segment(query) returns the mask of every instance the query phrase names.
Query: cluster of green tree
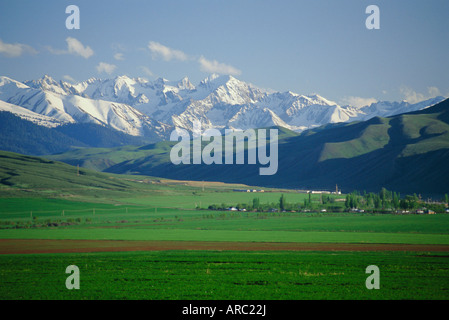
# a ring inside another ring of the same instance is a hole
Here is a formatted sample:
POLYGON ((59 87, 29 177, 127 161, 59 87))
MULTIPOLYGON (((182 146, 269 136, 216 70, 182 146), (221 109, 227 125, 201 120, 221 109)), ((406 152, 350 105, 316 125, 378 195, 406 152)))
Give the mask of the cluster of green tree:
POLYGON ((357 191, 347 194, 344 206, 338 204, 333 196, 322 194, 313 196, 310 192, 302 203, 288 203, 283 193, 278 202, 265 203, 261 203, 259 198, 254 198, 251 203, 240 203, 235 206, 229 206, 229 204, 211 205, 207 208, 210 210, 227 210, 234 208, 240 211, 270 212, 277 211, 275 212, 304 211, 302 212, 315 211, 340 212, 355 210, 362 210, 368 212, 414 211, 419 209, 430 210, 439 213, 445 212, 449 204, 449 196, 446 194, 440 202, 423 202, 417 194, 402 196, 398 193, 382 188, 379 193, 369 193, 363 192, 363 194, 357 191))
POLYGON ((234 208, 240 211, 243 210, 261 212, 271 212, 275 211, 280 212, 287 211, 285 212, 294 211, 319 211, 325 209, 334 212, 341 212, 345 209, 340 205, 340 206, 335 203, 335 198, 328 195, 322 195, 321 193, 317 199, 316 195, 313 199, 311 192, 302 203, 289 203, 283 193, 277 202, 271 202, 261 203, 259 198, 253 198, 252 203, 240 203, 234 206, 231 206, 223 203, 220 205, 213 204, 208 207, 209 210, 229 210, 230 208, 234 208))
POLYGON ((234 206, 230 206, 229 204, 222 203, 221 205, 217 205, 213 204, 208 207, 209 210, 227 210, 231 208, 234 208, 238 210, 255 211, 261 212, 262 211, 267 211, 271 210, 275 208, 279 209, 282 203, 283 204, 285 208, 285 199, 283 195, 282 196, 279 202, 280 203, 261 203, 259 198, 253 198, 252 202, 250 203, 238 203, 238 204, 234 206))
POLYGON ((423 208, 437 212, 444 212, 449 202, 449 198, 447 194, 444 197, 439 203, 430 203, 422 201, 416 194, 406 196, 401 198, 401 194, 382 188, 379 193, 372 193, 374 192, 367 193, 365 192, 362 194, 356 190, 351 193, 346 195, 345 207, 347 210, 354 209, 360 209, 374 211, 389 211, 396 210, 409 211, 423 208))

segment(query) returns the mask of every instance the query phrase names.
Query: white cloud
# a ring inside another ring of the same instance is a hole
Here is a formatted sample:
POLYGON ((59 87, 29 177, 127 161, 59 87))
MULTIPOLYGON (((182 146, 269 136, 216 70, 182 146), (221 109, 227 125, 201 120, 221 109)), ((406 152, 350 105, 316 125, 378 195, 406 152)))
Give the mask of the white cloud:
POLYGON ((150 77, 154 75, 152 71, 147 67, 145 66, 141 66, 140 68, 146 75, 150 76, 150 77))
POLYGON ((360 108, 365 106, 370 105, 377 102, 377 99, 373 98, 366 98, 350 96, 342 99, 341 104, 345 105, 349 105, 360 108))
POLYGON ((115 70, 117 66, 112 64, 109 64, 104 62, 100 62, 96 67, 98 73, 105 73, 110 74, 115 70))
POLYGON ((159 57, 163 57, 161 58, 166 61, 175 60, 183 61, 188 60, 188 56, 183 52, 179 50, 172 49, 161 44, 160 43, 151 41, 148 46, 149 50, 152 52, 153 56, 154 59, 159 57))
POLYGON ((117 60, 124 60, 124 58, 123 53, 117 53, 115 54, 114 55, 114 59, 117 60))
POLYGON ((67 39, 66 37, 67 46, 67 50, 62 50, 54 49, 48 45, 47 48, 51 53, 56 54, 71 54, 78 55, 87 59, 88 58, 94 54, 94 52, 89 46, 85 46, 78 40, 74 38, 70 37, 68 37, 67 39))
POLYGON ((82 56, 83 57, 87 59, 88 58, 94 54, 93 50, 89 47, 84 47, 82 43, 76 39, 75 38, 67 37, 66 41, 68 45, 68 49, 69 53, 82 56))
POLYGON ((18 57, 22 55, 24 53, 36 54, 37 52, 35 49, 30 46, 23 44, 18 43, 12 44, 4 43, 0 38, 0 54, 2 54, 7 57, 18 57))
POLYGON ((72 83, 75 83, 76 81, 75 79, 68 75, 64 75, 63 78, 63 79, 68 81, 72 83))
POLYGON ((202 56, 198 59, 199 64, 200 62, 200 67, 201 71, 209 73, 214 73, 230 75, 240 75, 241 71, 238 69, 232 66, 222 63, 219 62, 215 60, 212 61, 208 60, 202 56))
POLYGON ((211 73, 231 75, 240 75, 242 71, 232 66, 222 63, 215 60, 209 60, 202 56, 199 58, 192 57, 181 51, 167 47, 158 42, 150 41, 148 47, 152 54, 153 59, 161 58, 166 61, 176 60, 181 61, 185 61, 189 60, 198 62, 200 66, 200 70, 204 72, 211 73))
POLYGON ((440 95, 440 90, 436 87, 428 87, 428 92, 430 96, 431 97, 435 97, 440 95))
POLYGON ((436 87, 428 87, 427 90, 427 94, 419 93, 406 86, 401 86, 400 91, 404 99, 410 103, 416 103, 441 95, 440 90, 436 87))
POLYGON ((68 51, 64 50, 55 49, 50 46, 46 46, 46 48, 50 53, 58 55, 61 54, 68 54, 68 51))

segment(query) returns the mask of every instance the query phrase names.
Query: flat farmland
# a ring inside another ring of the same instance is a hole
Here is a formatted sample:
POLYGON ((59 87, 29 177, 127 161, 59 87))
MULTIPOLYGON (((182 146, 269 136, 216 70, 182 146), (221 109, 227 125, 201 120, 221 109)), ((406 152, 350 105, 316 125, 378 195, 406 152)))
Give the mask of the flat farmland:
MULTIPOLYGON (((449 215, 410 215, 316 212, 254 212, 207 210, 208 205, 221 204, 232 206, 251 202, 256 197, 263 203, 277 203, 283 193, 289 203, 302 203, 309 195, 284 191, 257 193, 234 192, 226 185, 215 186, 199 184, 170 184, 159 186, 152 185, 118 192, 106 197, 78 196, 67 191, 57 197, 48 197, 43 190, 33 197, 17 192, 12 196, 0 198, 0 299, 198 299, 202 300, 241 299, 280 299, 287 300, 310 299, 449 299, 449 215), (365 285, 366 276, 365 270, 368 265, 377 265, 380 270, 381 290, 368 290, 365 285), (81 290, 67 290, 65 267, 76 264, 80 269, 81 290)), ((312 201, 319 201, 318 195, 313 195, 312 201)))
POLYGON ((370 252, 260 251, 183 251, 154 251, 8 255, 0 255, 0 298, 5 299, 131 299, 166 300, 176 299, 197 300, 255 300, 360 299, 428 299, 433 300, 448 299, 448 253, 370 252), (65 286, 65 268, 69 265, 77 265, 80 270, 80 290, 67 290, 65 286), (375 263, 380 268, 380 290, 369 290, 365 287, 366 267, 375 263))
POLYGON ((6 224, 0 231, 0 298, 5 299, 198 299, 202 300, 239 299, 283 300, 320 299, 449 299, 449 259, 448 215, 427 215, 317 214, 277 214, 261 216, 254 212, 238 214, 227 212, 162 208, 157 209, 139 206, 97 206, 95 217, 89 208, 93 203, 75 204, 63 216, 39 217, 32 222, 36 225, 18 228, 6 224), (80 269, 81 290, 66 290, 65 285, 65 267, 76 264, 80 269), (368 290, 365 286, 366 275, 365 268, 369 265, 377 265, 381 273, 381 290, 368 290), (39 224, 41 220, 51 219, 75 220, 79 223, 54 226, 39 224))

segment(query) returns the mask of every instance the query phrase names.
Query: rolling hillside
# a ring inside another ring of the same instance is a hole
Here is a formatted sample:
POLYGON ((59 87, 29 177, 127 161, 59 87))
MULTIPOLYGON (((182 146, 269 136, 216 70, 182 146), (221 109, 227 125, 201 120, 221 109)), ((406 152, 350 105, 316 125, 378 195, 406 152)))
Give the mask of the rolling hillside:
POLYGON ((133 147, 97 150, 93 149, 80 150, 78 154, 72 153, 55 156, 54 159, 69 162, 79 161, 83 164, 101 163, 101 169, 108 172, 150 175, 176 179, 218 181, 273 187, 306 188, 333 190, 336 184, 345 192, 355 190, 378 191, 382 186, 403 193, 420 193, 424 195, 439 195, 449 192, 449 114, 449 99, 436 105, 420 111, 384 118, 376 117, 367 121, 333 125, 325 129, 317 129, 306 131, 298 135, 283 129, 279 145, 279 169, 274 176, 262 176, 258 174, 260 165, 173 165, 169 160, 170 146, 175 142, 165 142, 138 148, 133 147))
MULTIPOLYGON (((27 196, 64 197, 71 199, 80 199, 84 201, 88 198, 92 199, 104 196, 109 196, 112 200, 116 194, 132 193, 137 190, 144 191, 151 188, 151 184, 147 184, 136 182, 141 178, 98 172, 83 168, 79 168, 60 162, 37 157, 28 156, 10 152, 0 151, 0 193, 1 197, 27 194, 27 196)), ((148 181, 153 179, 147 177, 148 181)))

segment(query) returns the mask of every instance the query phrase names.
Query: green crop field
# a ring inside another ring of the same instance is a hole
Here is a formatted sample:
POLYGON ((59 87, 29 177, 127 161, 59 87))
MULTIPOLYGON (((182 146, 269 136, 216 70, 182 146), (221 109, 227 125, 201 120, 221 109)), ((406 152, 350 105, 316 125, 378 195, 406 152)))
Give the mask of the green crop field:
POLYGON ((95 240, 99 239, 116 240, 153 240, 176 241, 214 241, 237 242, 294 242, 307 243, 311 242, 316 243, 326 242, 331 243, 384 243, 407 244, 438 244, 449 245, 448 235, 422 234, 369 233, 339 232, 293 232, 271 231, 245 231, 223 230, 205 230, 137 228, 103 229, 88 228, 82 229, 76 229, 74 228, 66 229, 61 228, 48 230, 40 229, 1 230, 0 235, 2 239, 79 239, 95 240))
MULTIPOLYGON (((109 174, 82 169, 56 162, 2 152, 0 161, 0 299, 287 299, 419 299, 444 300, 449 298, 449 214, 426 215, 304 211, 273 212, 209 210, 210 205, 238 206, 252 204, 254 198, 267 207, 278 205, 282 195, 294 208, 309 200, 309 195, 291 190, 267 189, 263 192, 235 192, 234 189, 263 189, 259 187, 206 182, 176 181, 151 177, 109 174), (67 290, 65 267, 76 264, 80 269, 80 290, 67 290), (380 270, 380 290, 367 290, 365 268, 375 264, 380 270), (165 243, 185 245, 188 249, 166 249, 165 243), (215 243, 228 245, 227 249, 216 249, 215 243), (306 244, 311 245, 309 250, 297 249, 306 244), (322 245, 324 249, 315 249, 316 244, 322 245), (98 243, 111 240, 111 244, 98 243), (350 249, 343 245, 356 245, 350 249), (371 245, 366 251, 363 245, 371 245), (256 249, 247 249, 252 244, 256 249)), ((313 194, 310 199, 315 205, 322 201, 321 195, 313 194)), ((345 203, 332 201, 333 208, 343 208, 345 203)), ((329 195, 333 199, 344 199, 346 195, 329 195)))
MULTIPOLYGON (((287 299, 448 299, 448 253, 424 252, 310 252, 268 251, 264 252, 210 251, 188 251, 158 251, 101 253, 9 254, 0 255, 0 298, 7 299, 287 299), (365 286, 365 267, 373 264, 379 266, 381 273, 381 290, 368 290, 365 286), (81 290, 66 290, 64 268, 73 264, 80 268, 81 290)), ((337 243, 371 243, 449 245, 448 227, 449 215, 417 215, 285 213, 275 213, 263 216, 256 212, 240 213, 148 207, 131 204, 143 200, 127 198, 128 207, 108 204, 74 202, 69 200, 20 198, 16 199, 3 199, 11 213, 2 215, 3 221, 14 220, 31 206, 41 210, 50 208, 47 218, 42 213, 33 223, 39 225, 40 221, 81 217, 80 222, 70 225, 50 227, 44 225, 16 228, 4 224, 0 232, 0 239, 87 239, 181 241, 337 243), (67 208, 65 217, 58 216, 62 208, 67 208), (92 204, 97 208, 95 216, 91 211, 92 204)), ((30 218, 26 216, 19 219, 26 222, 30 218)))
POLYGON ((43 255, 5 255, 0 257, 0 298, 5 299, 184 299, 268 300, 328 299, 447 299, 449 286, 447 267, 447 255, 431 254, 346 252, 319 253, 315 252, 267 252, 161 251, 157 252, 135 252, 43 255), (369 290, 365 287, 366 267, 375 263, 380 268, 380 290, 369 290), (65 285, 66 278, 65 269, 69 265, 77 265, 80 269, 80 290, 66 290, 65 285))

